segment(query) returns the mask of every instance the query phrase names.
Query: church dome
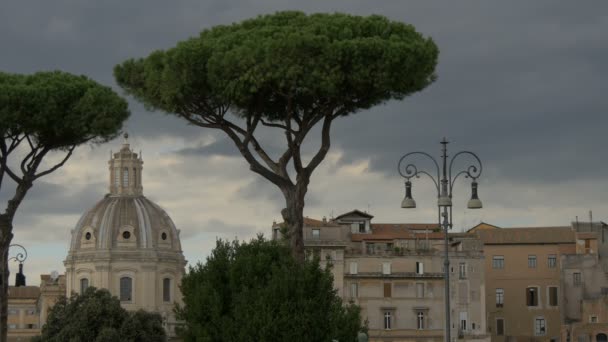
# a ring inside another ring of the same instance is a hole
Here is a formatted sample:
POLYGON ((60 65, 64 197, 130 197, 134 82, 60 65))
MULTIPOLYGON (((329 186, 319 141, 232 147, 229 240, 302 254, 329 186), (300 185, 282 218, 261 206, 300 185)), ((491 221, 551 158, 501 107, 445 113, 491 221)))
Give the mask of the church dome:
POLYGON ((143 196, 142 176, 143 162, 141 156, 131 151, 129 144, 125 141, 120 151, 112 154, 109 164, 110 179, 109 193, 91 208, 84 213, 73 230, 70 251, 94 249, 155 249, 169 251, 181 252, 179 233, 170 217, 160 206, 143 196))
POLYGON ((68 253, 64 263, 66 267, 66 296, 76 293, 82 293, 90 286, 107 289, 120 300, 123 307, 128 310, 142 309, 162 314, 168 335, 172 336, 177 323, 173 311, 174 303, 182 303, 182 296, 179 285, 185 272, 186 261, 182 253, 178 230, 166 212, 159 206, 144 196, 142 179, 143 161, 141 154, 134 153, 131 149, 125 133, 125 141, 118 153, 111 153, 109 163, 109 193, 83 214, 71 233, 71 241, 68 253))

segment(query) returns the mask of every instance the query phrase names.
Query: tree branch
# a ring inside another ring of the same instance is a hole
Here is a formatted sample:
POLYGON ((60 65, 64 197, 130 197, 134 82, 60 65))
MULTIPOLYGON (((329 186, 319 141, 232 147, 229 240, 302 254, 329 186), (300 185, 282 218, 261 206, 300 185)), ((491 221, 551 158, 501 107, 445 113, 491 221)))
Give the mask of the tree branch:
POLYGON ((69 159, 73 152, 76 146, 77 145, 73 145, 69 148, 68 152, 61 162, 59 163, 47 170, 34 175, 32 180, 34 180, 41 177, 51 173, 53 172, 64 165, 67 160, 69 159))
POLYGON ((321 146, 315 155, 306 167, 305 169, 308 174, 311 174, 319 164, 320 164, 327 154, 329 150, 331 142, 330 131, 333 120, 333 114, 329 113, 325 115, 322 130, 321 146))

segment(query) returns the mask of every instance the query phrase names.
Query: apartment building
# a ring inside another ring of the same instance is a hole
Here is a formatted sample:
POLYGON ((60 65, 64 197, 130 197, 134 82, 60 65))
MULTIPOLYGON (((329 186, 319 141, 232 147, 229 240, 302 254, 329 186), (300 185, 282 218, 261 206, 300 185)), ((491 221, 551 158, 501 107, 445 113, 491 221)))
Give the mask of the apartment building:
POLYGON ((576 253, 575 233, 571 227, 507 228, 503 229, 487 224, 482 224, 469 230, 469 234, 476 234, 483 243, 483 252, 485 256, 485 274, 487 322, 492 341, 559 341, 561 333, 561 317, 560 308, 563 304, 561 273, 562 257, 576 253))
MULTIPOLYGON (((352 301, 362 307, 362 317, 368 324, 370 341, 443 341, 445 322, 443 256, 444 236, 437 224, 378 224, 372 223, 373 215, 355 210, 330 220, 305 219, 304 234, 305 245, 308 255, 318 255, 322 261, 332 264, 335 288, 345 301, 352 301)), ((450 244, 450 282, 452 335, 454 340, 489 341, 485 324, 484 260, 480 240, 469 235, 452 238, 450 244)), ((279 235, 279 225, 275 223, 273 235, 276 239, 279 235)))
POLYGON ((561 313, 562 325, 562 341, 593 342, 608 341, 608 269, 606 265, 606 225, 602 222, 590 224, 585 222, 573 222, 572 227, 575 232, 576 246, 576 254, 561 255, 561 276, 560 281, 562 290, 563 304, 561 313))

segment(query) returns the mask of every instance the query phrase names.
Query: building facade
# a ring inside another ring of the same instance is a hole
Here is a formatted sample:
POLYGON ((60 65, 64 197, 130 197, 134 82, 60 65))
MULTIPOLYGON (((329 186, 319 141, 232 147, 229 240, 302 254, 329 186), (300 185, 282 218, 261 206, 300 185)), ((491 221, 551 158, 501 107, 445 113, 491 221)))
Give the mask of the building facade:
POLYGON ((575 253, 576 247, 572 227, 508 228, 503 229, 487 225, 482 228, 474 228, 468 232, 478 236, 483 243, 483 251, 485 255, 485 275, 487 324, 493 341, 560 341, 561 321, 560 308, 563 304, 561 294, 563 290, 560 280, 560 273, 562 256, 575 253))
MULTIPOLYGON (((443 341, 445 322, 443 259, 443 236, 437 224, 373 224, 371 215, 356 210, 339 216, 332 220, 321 220, 305 219, 304 234, 305 247, 309 256, 318 255, 322 262, 331 263, 335 287, 345 302, 352 301, 362 308, 362 317, 369 329, 370 341, 443 341)), ((489 341, 485 325, 484 261, 479 240, 467 236, 451 240, 450 252, 452 337, 456 340, 489 341)), ((275 224, 273 235, 276 239, 279 235, 279 225, 275 224)))
POLYGON ((182 297, 179 286, 185 271, 186 262, 182 253, 179 232, 166 212, 143 195, 143 159, 131 150, 125 135, 125 142, 119 152, 112 154, 109 163, 109 193, 89 210, 84 213, 71 233, 70 249, 64 262, 66 269, 66 294, 81 293, 89 286, 106 289, 119 298, 123 307, 128 310, 143 309, 147 311, 160 313, 164 320, 168 334, 173 335, 176 323, 173 311, 175 303, 182 303, 182 297))

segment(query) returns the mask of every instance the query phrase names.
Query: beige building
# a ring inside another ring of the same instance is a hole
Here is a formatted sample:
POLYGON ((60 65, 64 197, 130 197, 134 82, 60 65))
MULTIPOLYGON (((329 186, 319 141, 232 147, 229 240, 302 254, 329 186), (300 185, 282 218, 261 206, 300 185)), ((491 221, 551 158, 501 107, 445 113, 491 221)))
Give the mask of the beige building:
POLYGON ((582 342, 608 341, 608 269, 606 265, 606 249, 601 245, 606 245, 606 224, 601 222, 592 224, 577 222, 572 225, 575 231, 576 243, 576 254, 562 255, 561 260, 561 282, 563 302, 562 313, 562 340, 582 342))
POLYGON ((46 322, 48 310, 61 296, 65 295, 65 277, 61 275, 55 274, 53 276, 47 275, 41 275, 41 286, 13 286, 9 287, 8 313, 8 342, 25 341, 29 341, 32 337, 40 335, 42 325, 46 322))
POLYGON ((179 232, 166 212, 143 195, 143 159, 132 151, 125 137, 125 142, 119 152, 112 154, 109 163, 109 193, 89 210, 84 213, 71 233, 70 249, 64 262, 66 269, 66 290, 68 295, 72 293, 81 293, 89 286, 106 289, 119 298, 123 307, 128 310, 142 309, 159 313, 163 316, 169 336, 173 334, 176 323, 173 311, 175 303, 182 303, 182 297, 179 286, 185 271, 186 262, 182 253, 179 232))
MULTIPOLYGON (((319 255, 322 261, 331 263, 335 287, 345 301, 352 301, 362 307, 362 317, 368 324, 370 341, 443 341, 445 318, 443 263, 443 236, 437 224, 373 224, 371 215, 356 210, 337 217, 331 221, 306 218, 304 230, 305 247, 309 255, 319 255)), ((463 340, 489 341, 485 326, 484 264, 480 241, 468 236, 452 239, 450 250, 452 336, 456 339, 463 340)), ((279 234, 279 225, 275 224, 273 234, 276 239, 279 234)))
POLYGON ((485 264, 486 306, 488 327, 493 341, 559 341, 561 328, 560 307, 563 303, 560 294, 563 290, 560 280, 560 271, 562 256, 575 253, 576 249, 574 232, 570 227, 514 228, 503 229, 486 224, 481 224, 469 230, 469 234, 476 234, 484 243, 485 264))

